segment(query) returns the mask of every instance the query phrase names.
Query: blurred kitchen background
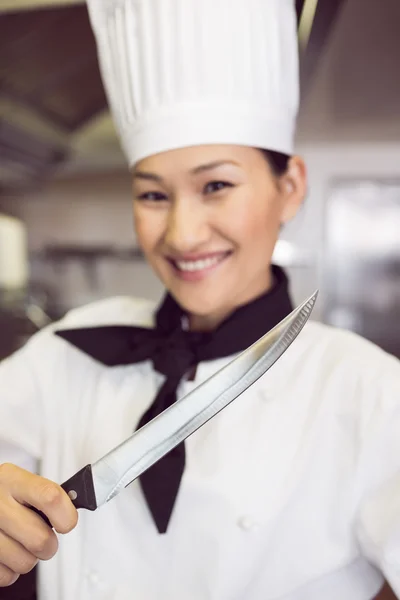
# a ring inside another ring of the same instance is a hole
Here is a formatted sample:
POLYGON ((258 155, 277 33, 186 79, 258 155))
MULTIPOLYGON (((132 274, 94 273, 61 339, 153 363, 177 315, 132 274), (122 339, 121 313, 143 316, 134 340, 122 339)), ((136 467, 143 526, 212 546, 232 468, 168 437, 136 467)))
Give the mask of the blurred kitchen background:
MULTIPOLYGON (((111 122, 97 64, 96 51, 84 3, 76 0, 0 0, 0 359, 19 346, 34 332, 71 308, 107 296, 119 294, 159 298, 163 290, 143 260, 134 240, 131 211, 130 177, 111 122)), ((298 8, 303 96, 299 121, 298 152, 305 156, 309 170, 309 195, 300 216, 283 232, 274 260, 290 270, 294 300, 298 302, 319 286, 321 293, 315 318, 359 332, 400 357, 400 86, 399 67, 400 45, 400 0, 298 0, 298 8)))

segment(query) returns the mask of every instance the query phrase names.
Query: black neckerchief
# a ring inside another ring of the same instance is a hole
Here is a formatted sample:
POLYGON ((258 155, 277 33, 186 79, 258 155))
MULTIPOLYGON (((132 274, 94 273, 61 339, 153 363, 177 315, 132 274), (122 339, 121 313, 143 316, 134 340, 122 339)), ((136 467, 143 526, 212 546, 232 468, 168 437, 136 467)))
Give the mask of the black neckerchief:
MULTIPOLYGON (((229 356, 247 348, 276 325, 293 310, 288 290, 288 281, 283 269, 272 266, 274 285, 270 291, 234 312, 212 332, 192 332, 184 330, 185 313, 168 293, 156 314, 156 325, 154 329, 132 326, 106 326, 56 331, 56 334, 106 366, 127 365, 151 359, 155 370, 167 376, 153 403, 139 421, 137 428, 141 427, 176 401, 176 390, 181 380, 199 363, 229 356)), ((159 533, 166 533, 185 465, 185 448, 183 443, 141 475, 140 481, 143 492, 159 533)))

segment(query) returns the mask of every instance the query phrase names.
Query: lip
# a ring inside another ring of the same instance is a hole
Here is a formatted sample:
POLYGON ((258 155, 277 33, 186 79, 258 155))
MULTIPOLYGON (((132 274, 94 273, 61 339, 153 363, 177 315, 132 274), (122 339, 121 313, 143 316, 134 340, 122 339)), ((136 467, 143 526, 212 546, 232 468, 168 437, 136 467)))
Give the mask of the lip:
POLYGON ((167 259, 173 262, 182 261, 195 261, 204 260, 215 257, 229 254, 232 252, 229 250, 223 250, 217 251, 207 253, 199 254, 189 254, 171 255, 167 256, 167 259))
POLYGON ((168 261, 172 268, 175 276, 184 281, 189 282, 196 282, 204 280, 209 275, 217 270, 221 265, 225 263, 232 253, 231 251, 219 251, 221 252, 216 252, 204 254, 181 255, 177 258, 168 257, 168 261), (204 260, 221 256, 221 260, 210 266, 198 271, 185 271, 181 270, 177 267, 176 262, 181 261, 193 261, 204 260))

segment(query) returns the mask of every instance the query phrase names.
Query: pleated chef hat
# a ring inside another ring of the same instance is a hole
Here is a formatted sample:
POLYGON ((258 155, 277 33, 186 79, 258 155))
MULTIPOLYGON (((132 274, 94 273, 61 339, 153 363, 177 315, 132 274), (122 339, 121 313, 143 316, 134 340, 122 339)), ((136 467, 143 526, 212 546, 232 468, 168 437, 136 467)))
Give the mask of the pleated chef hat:
POLYGON ((201 144, 235 144, 258 147, 290 154, 293 150, 293 143, 299 98, 297 29, 294 0, 87 0, 91 21, 97 44, 102 77, 117 130, 130 165, 146 157, 163 151, 201 144))

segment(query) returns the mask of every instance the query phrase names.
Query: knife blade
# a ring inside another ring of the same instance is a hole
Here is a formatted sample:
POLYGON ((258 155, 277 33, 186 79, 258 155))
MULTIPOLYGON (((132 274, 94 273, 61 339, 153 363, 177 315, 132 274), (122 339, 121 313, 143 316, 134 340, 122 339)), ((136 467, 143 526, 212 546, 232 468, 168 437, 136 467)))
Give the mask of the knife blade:
MULTIPOLYGON (((276 326, 251 346, 242 352, 225 366, 140 429, 127 439, 96 462, 86 466, 60 486, 66 491, 76 508, 91 510, 95 510, 112 499, 144 472, 227 406, 267 372, 289 347, 297 337, 310 317, 318 295, 317 290, 311 297, 301 304, 276 326)), ((37 513, 51 526, 46 516, 38 510, 30 507, 37 513)))

